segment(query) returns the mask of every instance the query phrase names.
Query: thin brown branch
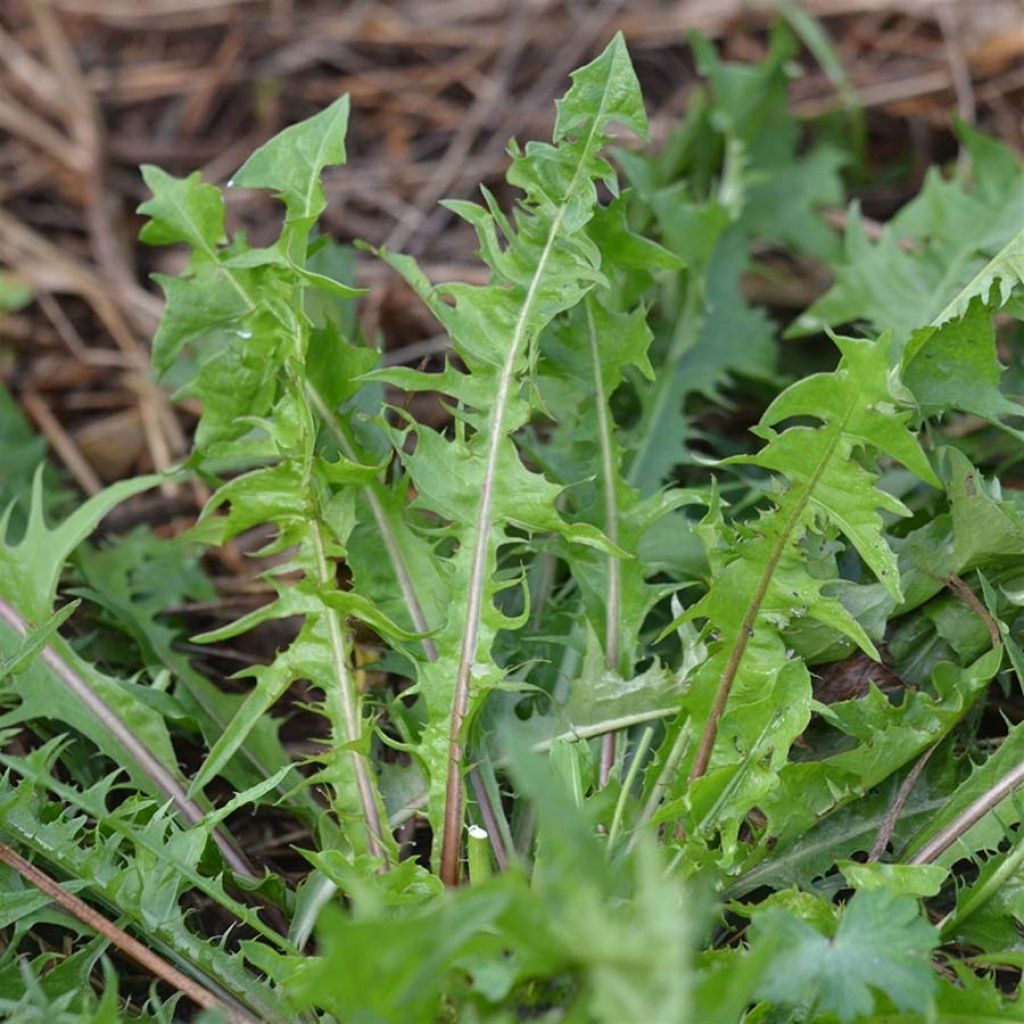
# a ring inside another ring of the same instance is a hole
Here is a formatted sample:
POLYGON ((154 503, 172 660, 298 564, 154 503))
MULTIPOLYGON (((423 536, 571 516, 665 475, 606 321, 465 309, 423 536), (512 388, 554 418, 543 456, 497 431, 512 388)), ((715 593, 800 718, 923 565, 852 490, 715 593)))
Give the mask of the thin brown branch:
MULTIPOLYGON (((902 77, 870 84, 856 89, 857 104, 864 109, 882 106, 944 91, 952 85, 952 78, 949 69, 941 69, 921 73, 910 77, 902 77)), ((815 118, 823 115, 835 107, 835 97, 831 95, 823 97, 812 97, 793 104, 793 113, 802 118, 815 118)))
MULTIPOLYGON (((116 309, 123 296, 133 297, 139 290, 127 251, 113 222, 114 197, 108 192, 103 119, 100 108, 83 74, 76 54, 49 0, 31 0, 28 5, 52 69, 61 83, 66 102, 61 111, 67 131, 73 143, 65 147, 74 157, 74 162, 82 168, 87 197, 85 212, 93 257, 102 274, 104 297, 117 296, 107 302, 116 309)), ((159 406, 167 404, 167 397, 147 378, 145 357, 136 338, 127 331, 117 339, 119 344, 135 360, 140 372, 137 392, 146 441, 154 466, 164 472, 172 463, 172 449, 184 451, 179 429, 170 426, 170 418, 159 413, 159 406)), ((170 499, 176 495, 178 484, 166 480, 160 490, 170 499)), ((129 297, 129 303, 138 307, 138 302, 129 297)))
POLYGON ((1002 645, 1002 639, 998 624, 967 583, 957 573, 950 573, 946 578, 946 585, 977 614, 988 630, 991 641, 994 648, 1002 645))
POLYGON ((878 861, 886 849, 905 805, 921 773, 938 745, 932 745, 920 756, 900 786, 882 821, 879 831, 867 859, 868 864, 878 861))
POLYGON ((191 92, 182 111, 180 125, 180 134, 186 139, 192 137, 200 126, 204 125, 219 88, 223 85, 225 79, 242 54, 244 43, 244 36, 237 24, 230 26, 208 66, 206 73, 193 83, 191 92))
POLYGON ((241 1024, 261 1024, 258 1018, 237 1004, 230 1006, 208 989, 182 973, 82 900, 65 889, 55 880, 4 843, 0 843, 0 860, 16 871, 19 875, 51 898, 59 907, 96 932, 153 975, 182 993, 202 1009, 224 1009, 232 1021, 241 1024))
POLYGON ((65 165, 71 170, 80 173, 82 169, 78 155, 68 139, 47 122, 35 115, 12 97, 0 90, 0 127, 24 139, 40 150, 59 165, 65 165))
POLYGON ((22 405, 37 427, 47 440, 82 490, 89 496, 97 495, 103 488, 102 482, 41 396, 33 390, 27 389, 22 393, 22 405))
POLYGON ((962 120, 973 124, 976 119, 976 100, 974 94, 970 68, 962 46, 963 28, 960 6, 957 0, 944 0, 937 5, 936 17, 942 33, 947 59, 957 100, 958 115, 962 120))
POLYGON ((5 210, 0 209, 0 253, 36 290, 73 293, 81 296, 90 305, 121 351, 143 370, 149 365, 125 316, 130 316, 132 324, 140 331, 151 331, 160 315, 154 319, 153 312, 163 307, 161 302, 136 285, 137 289, 146 299, 133 297, 124 314, 108 295, 109 288, 91 267, 68 256, 65 251, 5 210))
POLYGON ((103 915, 63 887, 43 870, 17 853, 4 843, 0 843, 0 861, 13 868, 24 879, 51 898, 59 907, 132 958, 135 963, 183 994, 204 1010, 225 1010, 231 1021, 240 1024, 260 1024, 260 1019, 232 1000, 231 1007, 207 988, 181 972, 114 923, 105 919, 103 915))
MULTIPOLYGON (((128 293, 129 304, 124 312, 110 297, 110 287, 87 265, 72 259, 51 242, 0 208, 0 255, 12 265, 40 292, 70 292, 79 295, 88 302, 123 354, 124 361, 138 370, 140 408, 143 422, 152 425, 153 431, 147 438, 154 466, 161 471, 169 470, 175 453, 182 453, 186 447, 184 435, 171 410, 166 396, 148 376, 148 360, 126 316, 133 315, 133 324, 152 323, 150 306, 134 300, 133 291, 128 293)), ((160 486, 167 497, 174 497, 178 485, 169 481, 160 486)), ((90 362, 107 361, 108 357, 96 352, 90 362)), ((68 341, 67 332, 55 321, 58 332, 68 341)), ((136 292, 146 295, 139 286, 133 285, 136 292)))
POLYGON ((0 25, 0 64, 20 88, 21 92, 30 94, 36 103, 44 107, 50 115, 58 115, 63 105, 60 84, 47 68, 26 50, 21 45, 13 36, 0 25))
POLYGON ((35 296, 40 308, 54 327, 57 333, 75 359, 84 365, 109 366, 123 367, 128 365, 126 358, 121 354, 107 350, 93 350, 86 343, 55 297, 47 292, 40 292, 35 296))

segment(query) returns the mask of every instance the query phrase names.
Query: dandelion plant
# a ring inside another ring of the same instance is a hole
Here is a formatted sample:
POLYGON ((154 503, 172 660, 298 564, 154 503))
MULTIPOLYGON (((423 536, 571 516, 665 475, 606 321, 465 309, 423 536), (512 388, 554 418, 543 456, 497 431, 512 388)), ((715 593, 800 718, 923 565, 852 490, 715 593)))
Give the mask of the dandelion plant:
POLYGON ((201 480, 210 498, 185 535, 95 533, 110 509, 169 476, 121 481, 60 519, 44 477, 5 490, 0 549, 0 1012, 18 1020, 384 1021, 822 1021, 1007 1018, 1020 971, 1021 735, 1024 509, 1018 485, 1024 237, 1016 220, 1024 176, 1011 151, 969 127, 958 128, 971 173, 932 170, 919 197, 868 237, 856 205, 836 219, 853 150, 790 115, 786 90, 797 42, 778 28, 763 64, 738 67, 693 41, 704 84, 661 150, 651 151, 640 88, 621 35, 571 78, 548 142, 510 143, 504 188, 444 205, 475 232, 486 283, 436 282, 407 254, 341 247, 324 234, 325 174, 346 175, 347 96, 262 144, 224 187, 269 192, 283 217, 275 242, 258 248, 232 226, 222 187, 144 166, 143 242, 183 248, 188 262, 177 276, 155 275, 167 304, 153 343, 153 369, 201 409, 190 454, 173 478, 201 480), (449 343, 442 362, 414 369, 382 361, 382 338, 360 330, 354 261, 382 260, 434 317, 449 343), (749 286, 768 252, 823 266, 834 283, 802 314, 756 305, 749 286), (266 601, 235 617, 205 575, 204 558, 227 547, 251 569, 266 601), (196 652, 253 650, 274 648, 225 681, 196 652), (438 395, 443 415, 428 425, 414 414, 413 393, 438 395), (110 943, 163 981, 140 986, 110 943))

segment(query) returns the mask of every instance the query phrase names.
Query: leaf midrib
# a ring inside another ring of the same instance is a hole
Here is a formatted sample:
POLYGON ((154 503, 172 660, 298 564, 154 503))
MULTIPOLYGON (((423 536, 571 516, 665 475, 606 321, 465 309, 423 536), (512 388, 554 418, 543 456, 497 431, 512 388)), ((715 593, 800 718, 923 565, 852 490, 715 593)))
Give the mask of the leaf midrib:
POLYGON ((457 880, 460 833, 462 819, 461 736, 462 723, 468 711, 471 669, 478 647, 483 593, 487 564, 487 552, 493 525, 492 516, 493 491, 498 454, 503 434, 502 430, 517 358, 525 336, 536 298, 570 200, 576 190, 579 179, 595 148, 595 138, 602 129, 609 93, 609 83, 607 79, 599 107, 591 119, 588 137, 562 202, 555 214, 511 338, 508 354, 502 367, 494 409, 490 418, 488 444, 479 506, 474 529, 474 546, 466 611, 466 619, 450 719, 449 740, 450 756, 446 790, 444 836, 442 846, 442 873, 450 884, 457 880))

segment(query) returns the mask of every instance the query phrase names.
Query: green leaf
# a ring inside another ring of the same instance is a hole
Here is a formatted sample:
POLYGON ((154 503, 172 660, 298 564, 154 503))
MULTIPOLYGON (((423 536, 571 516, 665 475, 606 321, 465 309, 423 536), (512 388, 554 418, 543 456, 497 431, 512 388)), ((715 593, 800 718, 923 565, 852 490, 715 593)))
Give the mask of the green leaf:
MULTIPOLYGON (((936 479, 906 424, 910 413, 897 411, 887 384, 887 339, 875 342, 836 338, 844 357, 833 374, 811 376, 791 386, 768 407, 756 432, 768 442, 756 456, 733 458, 773 470, 786 477, 787 490, 775 498, 776 507, 729 536, 731 547, 707 594, 687 610, 683 619, 704 618, 720 633, 687 701, 697 722, 706 722, 705 740, 714 735, 713 694, 737 686, 754 698, 786 662, 785 647, 776 630, 792 617, 810 616, 846 636, 873 657, 877 656, 874 645, 863 629, 838 600, 823 592, 824 580, 809 574, 798 545, 804 532, 818 530, 821 519, 838 528, 894 598, 901 596, 896 557, 884 539, 879 509, 906 515, 903 504, 876 487, 874 477, 853 458, 856 449, 867 444, 902 459, 927 479, 936 479), (821 427, 792 426, 779 434, 772 425, 809 415, 824 421, 821 427)), ((736 761, 736 752, 720 741, 720 755, 736 761)), ((766 725, 763 721, 746 734, 749 742, 766 725)), ((710 543, 722 543, 716 530, 710 543)))
POLYGON ((869 240, 856 207, 852 210, 846 228, 844 259, 835 269, 835 285, 792 325, 789 334, 806 334, 853 321, 865 321, 879 331, 891 329, 899 341, 927 323, 937 326, 964 313, 973 298, 1003 306, 1024 278, 1024 232, 1018 227, 1024 214, 1024 173, 1016 157, 1004 146, 962 125, 958 129, 973 163, 971 189, 960 179, 946 180, 932 167, 920 194, 891 220, 876 243, 869 240))
POLYGON ((430 813, 436 838, 443 835, 446 880, 457 874, 462 814, 462 789, 446 783, 450 744, 462 744, 464 724, 486 693, 504 674, 490 663, 489 651, 497 628, 512 624, 492 606, 498 588, 493 580, 499 549, 508 542, 507 525, 519 525, 529 530, 555 530, 572 540, 615 550, 590 523, 565 524, 553 505, 559 489, 525 468, 508 437, 528 419, 530 407, 525 386, 534 363, 538 337, 558 313, 575 307, 596 284, 604 282, 598 249, 585 230, 597 208, 596 180, 617 191, 613 169, 601 154, 611 121, 623 122, 641 135, 647 128, 638 86, 621 35, 616 37, 599 57, 573 75, 573 86, 559 104, 553 145, 532 143, 522 153, 515 147, 507 181, 523 190, 514 228, 487 192, 484 207, 460 202, 451 208, 474 226, 495 282, 484 287, 455 284, 434 288, 410 259, 382 254, 420 295, 450 335, 469 372, 443 376, 405 373, 405 380, 439 385, 463 404, 458 416, 473 432, 460 429, 453 441, 418 426, 416 451, 404 457, 419 494, 418 503, 452 525, 460 546, 452 562, 450 583, 457 600, 436 640, 439 658, 421 667, 419 684, 428 704, 428 721, 419 751, 431 784, 430 813), (450 808, 445 830, 441 821, 445 804, 450 808))
MULTIPOLYGON (((110 539, 100 548, 85 545, 77 552, 76 565, 86 584, 73 590, 101 610, 101 620, 108 629, 124 631, 136 643, 133 652, 155 677, 162 671, 169 671, 175 681, 174 695, 179 706, 195 719, 208 746, 221 737, 243 697, 225 692, 194 668, 180 648, 180 626, 163 614, 169 605, 180 606, 191 600, 208 601, 215 593, 199 567, 198 552, 180 538, 160 538, 142 527, 127 535, 110 539)), ((239 756, 225 768, 225 774, 237 789, 247 789, 291 762, 277 737, 277 723, 268 716, 256 724, 239 756)), ((299 800, 310 796, 300 790, 299 800)), ((293 788, 282 783, 281 792, 293 788)))
POLYGON ((327 205, 320 179, 325 167, 344 163, 346 159, 345 143, 350 105, 348 95, 343 95, 319 113, 283 130, 253 153, 234 176, 229 184, 236 187, 272 189, 287 207, 287 223, 300 222, 307 229, 319 216, 327 205))
POLYGON ((287 945, 250 910, 227 894, 220 877, 209 877, 197 868, 206 839, 202 831, 180 832, 166 813, 137 795, 116 802, 110 798, 116 779, 110 775, 84 790, 55 781, 50 769, 60 747, 52 742, 23 758, 1 757, 7 772, 0 779, 0 827, 23 848, 42 858, 73 885, 113 909, 124 922, 143 931, 152 947, 185 963, 209 986, 223 987, 270 1020, 284 1019, 282 1003, 275 986, 247 972, 239 956, 203 939, 188 927, 180 900, 191 885, 267 939, 287 949, 287 945))
POLYGON ((413 1020, 433 1020, 441 1010, 440 998, 457 959, 469 951, 480 936, 493 930, 516 897, 522 900, 525 889, 521 876, 512 875, 468 888, 416 913, 396 918, 377 917, 361 920, 351 919, 335 908, 325 908, 317 927, 321 956, 302 965, 290 985, 299 1006, 325 1007, 340 1020, 372 1020, 400 1024, 413 1020))
POLYGON ((700 95, 690 105, 687 118, 659 154, 622 154, 622 160, 641 197, 634 210, 636 220, 653 219, 653 232, 668 249, 686 262, 686 272, 665 279, 654 318, 656 387, 637 391, 643 413, 633 432, 636 451, 629 468, 629 481, 646 496, 663 483, 673 466, 695 461, 689 448, 697 438, 687 416, 704 396, 719 403, 732 382, 776 383, 776 327, 766 313, 748 303, 742 281, 759 267, 752 254, 755 241, 831 259, 837 247, 837 236, 821 217, 819 207, 841 203, 842 185, 838 172, 845 158, 834 146, 805 143, 789 109, 788 90, 794 41, 786 31, 774 31, 767 60, 756 66, 723 62, 703 39, 692 41, 703 72, 708 76, 710 99, 700 95))
POLYGON ((45 512, 50 513, 68 505, 69 493, 63 483, 63 478, 51 463, 45 461, 47 456, 47 445, 44 437, 36 433, 27 421, 6 387, 0 385, 0 504, 5 510, 10 505, 15 505, 7 524, 7 536, 2 539, 14 541, 20 535, 31 500, 34 476, 38 467, 43 464, 43 479, 42 494, 45 512))
MULTIPOLYGON (((1013 429, 1002 421, 1006 417, 1024 418, 1024 406, 1007 398, 999 389, 1003 371, 997 358, 995 333, 991 313, 981 298, 976 298, 963 308, 963 315, 938 327, 926 327, 914 332, 904 350, 901 373, 903 381, 913 394, 925 416, 935 416, 954 409, 978 416, 1006 430, 1020 440, 1024 440, 1024 430, 1013 429)), ((1024 248, 1024 231, 1020 242, 1024 248)))
POLYGON ((922 917, 916 900, 880 888, 859 890, 845 907, 834 937, 829 937, 778 907, 754 916, 754 944, 769 944, 776 950, 757 990, 760 997, 789 1005, 812 1004, 819 1012, 835 1014, 846 1023, 875 1011, 878 991, 883 993, 900 1009, 919 1012, 929 1004, 937 984, 927 956, 938 943, 937 931, 922 917))
POLYGON ((968 570, 989 565, 1006 565, 1018 559, 1024 552, 1024 509, 1009 496, 1004 497, 998 481, 986 479, 962 452, 948 447, 944 451, 948 472, 947 492, 949 497, 952 532, 952 548, 956 563, 953 571, 962 573, 968 570))
POLYGON ((168 369, 185 344, 212 336, 238 322, 252 310, 252 304, 244 288, 235 287, 222 269, 213 264, 205 265, 200 264, 187 278, 173 278, 158 274, 153 277, 165 294, 166 308, 153 341, 154 366, 161 374, 168 369))
POLYGON ((6 542, 13 506, 8 506, 0 521, 0 595, 10 602, 28 622, 40 623, 50 616, 60 573, 71 552, 92 532, 107 513, 124 500, 166 481, 166 477, 159 475, 142 476, 112 485, 86 501, 55 528, 47 527, 43 511, 42 471, 40 466, 33 481, 31 504, 24 534, 17 544, 6 542))
POLYGON ((1024 841, 1009 831, 1005 839, 1011 844, 1005 854, 991 857, 982 863, 976 879, 958 890, 956 908, 939 924, 943 936, 981 949, 987 953, 1024 953, 1024 944, 1021 940, 1021 928, 1024 923, 1024 841))
POLYGON ((943 661, 932 671, 929 689, 936 694, 917 692, 908 695, 901 706, 894 706, 875 688, 865 698, 838 703, 821 710, 822 715, 848 736, 856 737, 857 744, 817 761, 793 762, 779 772, 779 784, 759 805, 768 819, 774 847, 782 854, 815 824, 856 798, 861 797, 946 735, 963 719, 1000 668, 1002 649, 994 649, 963 669, 943 661))
POLYGON ((870 444, 896 459, 926 482, 939 487, 939 482, 908 425, 911 415, 910 410, 900 410, 891 385, 887 353, 890 339, 885 335, 874 342, 836 336, 832 337, 842 356, 839 368, 832 374, 814 374, 795 383, 774 400, 761 419, 762 426, 768 426, 798 415, 813 415, 828 423, 838 425, 851 444, 870 444))
POLYGON ((538 711, 524 721, 514 710, 517 700, 514 696, 496 695, 488 704, 483 723, 494 730, 494 758, 499 761, 507 759, 509 751, 504 744, 528 742, 533 750, 547 750, 560 741, 573 742, 669 717, 677 713, 684 680, 658 664, 631 678, 625 678, 606 667, 594 635, 590 631, 587 653, 579 676, 571 681, 569 700, 544 712, 538 711))
POLYGON ((550 760, 527 754, 521 747, 512 754, 513 774, 519 791, 530 799, 538 824, 538 853, 532 886, 544 911, 535 941, 541 951, 546 939, 567 954, 583 981, 578 1010, 587 1018, 607 1024, 623 1021, 693 1020, 694 980, 690 952, 696 922, 693 915, 679 913, 684 906, 696 909, 679 882, 666 873, 655 847, 642 842, 628 864, 610 864, 585 811, 578 809, 550 760))
MULTIPOLYGON (((698 40, 695 59, 709 80, 661 151, 615 154, 633 187, 623 192, 608 152, 613 122, 644 135, 644 107, 622 37, 573 77, 550 142, 511 143, 506 188, 444 205, 475 232, 485 276, 437 285, 407 255, 383 253, 451 339, 451 356, 436 373, 378 364, 384 342, 360 337, 347 258, 312 231, 325 202, 323 170, 344 160, 345 99, 265 144, 232 183, 273 190, 287 207, 280 238, 262 249, 224 236, 223 199, 210 186, 149 171, 148 241, 193 247, 183 276, 162 281, 169 302, 154 353, 202 410, 191 461, 215 492, 190 540, 209 547, 256 534, 268 602, 193 639, 214 643, 273 629, 279 648, 223 691, 186 662, 165 609, 192 600, 172 562, 141 542, 78 559, 102 631, 115 624, 135 639, 144 673, 124 681, 79 664, 59 636, 50 640, 166 762, 181 742, 206 744, 192 788, 224 795, 195 829, 179 830, 165 810, 97 778, 90 748, 74 740, 43 758, 0 793, 4 832, 200 977, 212 977, 266 1019, 494 1021, 547 1013, 568 1020, 903 1020, 923 1013, 953 1024, 976 1012, 996 1020, 1008 1004, 954 946, 943 951, 941 978, 927 960, 942 931, 1017 963, 1020 799, 1006 798, 931 866, 859 861, 883 833, 903 861, 1004 774, 1015 733, 972 774, 967 760, 991 749, 986 698, 1008 652, 1019 669, 1024 536, 1013 478, 1017 368, 1001 373, 992 320, 995 306, 1020 313, 1016 213, 1024 177, 1010 150, 961 125, 971 177, 929 174, 920 196, 870 239, 854 211, 842 246, 821 209, 842 204, 842 138, 792 117, 788 94, 797 44, 779 29, 762 64, 729 64, 698 40), (302 956, 228 895, 209 830, 247 806, 271 804, 307 829, 309 871, 293 894, 278 877, 240 884, 271 903, 298 944, 320 923, 316 956, 302 956), (775 316, 748 301, 758 279, 787 282, 810 258, 836 282, 794 329, 867 324, 870 338, 837 336, 838 366, 782 389, 779 367, 824 366, 816 350, 779 354, 775 316), (465 817, 488 826, 510 869, 458 889, 465 817), (239 948, 211 943, 181 909, 199 894, 259 932, 239 948), (956 434, 956 450, 924 453, 917 433, 922 421, 954 413, 986 417, 1006 434, 956 434), (299 773, 279 739, 277 713, 299 701, 317 742, 299 773), (435 874, 400 854, 392 829, 421 812, 429 820, 435 874), (951 573, 973 573, 1006 643, 992 646, 985 621, 944 588, 951 573), (908 684, 825 704, 817 673, 908 684), (956 885, 958 902, 938 931, 924 921, 913 893, 946 899, 956 885), (731 427, 773 396, 750 440, 731 427), (834 900, 850 884, 858 890, 839 917, 834 900), (911 779, 917 757, 939 744, 925 771, 911 779)), ((118 754, 34 662, 4 690, 0 729, 65 723, 118 754)), ((55 919, 24 901, 10 927, 12 957, 55 919)), ((790 14, 818 55, 832 58, 813 24, 790 14)))
POLYGON ((876 862, 862 863, 854 861, 839 861, 838 866, 851 885, 859 890, 887 889, 893 893, 917 897, 929 897, 937 895, 949 873, 947 869, 937 864, 917 865, 893 864, 876 862))
MULTIPOLYGON (((258 612, 209 635, 233 635, 293 610, 306 619, 298 640, 257 673, 257 684, 219 735, 197 779, 200 788, 247 749, 269 703, 297 678, 307 679, 324 694, 323 712, 330 723, 333 743, 318 781, 330 784, 336 813, 343 821, 362 818, 364 831, 351 830, 353 842, 384 858, 393 844, 381 825, 381 807, 366 756, 360 701, 350 664, 351 646, 343 624, 347 613, 370 618, 382 632, 408 637, 360 595, 339 594, 334 559, 342 555, 352 526, 353 487, 370 486, 380 468, 354 462, 347 453, 326 461, 317 452, 319 427, 304 373, 314 329, 303 309, 302 294, 310 286, 347 299, 352 289, 307 267, 309 233, 326 202, 319 175, 328 164, 343 162, 348 103, 344 96, 318 115, 284 130, 259 149, 235 176, 236 185, 275 189, 288 208, 280 239, 269 249, 252 250, 242 238, 215 250, 212 232, 196 232, 189 240, 209 258, 167 286, 169 305, 155 343, 157 365, 166 366, 190 340, 202 341, 199 372, 182 392, 202 400, 204 409, 196 434, 193 463, 260 465, 217 491, 205 511, 205 534, 228 540, 244 529, 270 523, 279 533, 270 550, 296 549, 289 567, 299 571, 304 584, 258 612), (227 504, 231 511, 213 523, 213 512, 227 504)), ((169 203, 158 193, 143 211, 158 215, 169 203)), ((165 177, 154 177, 156 188, 177 194, 165 177)), ((157 242, 167 236, 156 228, 157 242)))
POLYGON ((199 255, 215 259, 214 249, 224 241, 224 206, 220 189, 203 182, 198 171, 181 180, 152 165, 144 165, 141 169, 143 180, 154 196, 137 207, 137 212, 151 218, 140 233, 140 239, 150 245, 187 244, 199 255))
POLYGON ((49 641, 59 628, 77 609, 82 602, 75 600, 62 607, 36 629, 29 632, 23 636, 14 653, 0 661, 0 680, 9 675, 15 675, 23 670, 49 641))
POLYGON ((965 315, 971 303, 977 300, 990 307, 999 308, 1007 305, 1011 297, 1024 283, 1024 228, 1019 233, 1008 241, 1004 248, 991 259, 965 287, 934 319, 933 326, 941 326, 947 321, 965 315))
MULTIPOLYGON (((999 746, 984 762, 975 765, 947 802, 916 831, 900 852, 901 859, 907 861, 963 814, 965 810, 1013 771, 1019 761, 1019 747, 1024 738, 1024 725, 1017 723, 999 746)), ((934 861, 939 866, 949 868, 959 859, 997 851, 1009 833, 1024 817, 1019 797, 1011 793, 962 834, 954 844, 934 861)))
MULTIPOLYGON (((417 425, 413 429, 417 439, 415 452, 403 460, 418 494, 418 502, 448 519, 468 525, 472 525, 474 507, 484 486, 486 466, 480 460, 474 448, 458 440, 447 442, 435 431, 417 425)), ((561 488, 548 482, 544 477, 525 468, 511 441, 497 444, 494 466, 494 503, 501 511, 493 516, 494 526, 515 525, 531 531, 560 533, 568 539, 607 551, 617 550, 598 529, 587 523, 568 523, 556 512, 556 502, 561 488)))

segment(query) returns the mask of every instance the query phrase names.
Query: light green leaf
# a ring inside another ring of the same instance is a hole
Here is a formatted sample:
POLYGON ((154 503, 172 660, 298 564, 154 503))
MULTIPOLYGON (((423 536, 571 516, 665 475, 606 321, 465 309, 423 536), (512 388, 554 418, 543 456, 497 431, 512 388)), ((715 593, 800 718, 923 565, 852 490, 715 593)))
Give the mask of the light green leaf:
POLYGON ((96 527, 106 514, 127 498, 157 486, 169 479, 161 475, 142 476, 114 484, 89 499, 53 529, 46 525, 43 509, 42 473, 41 466, 34 478, 28 520, 24 534, 17 544, 6 543, 13 506, 9 506, 0 519, 0 593, 28 622, 38 624, 48 619, 51 614, 59 576, 69 555, 96 527))
MULTIPOLYGON (((1024 430, 1014 429, 1003 422, 1005 417, 1024 418, 1024 406, 1007 398, 999 389, 1002 372, 997 356, 995 334, 991 313, 980 297, 963 306, 962 316, 949 320, 939 327, 927 327, 914 332, 904 350, 901 374, 903 382, 909 387, 925 416, 935 416, 954 409, 980 416, 1024 441, 1024 430)), ((1024 231, 1020 243, 1024 250, 1024 231)))
POLYGON ((1002 307, 1008 303, 1012 294, 1024 284, 1024 229, 1020 230, 978 273, 952 301, 933 320, 933 326, 941 326, 947 321, 965 315, 971 303, 977 299, 987 306, 1002 307))
POLYGON ((345 163, 345 141, 350 106, 348 95, 343 95, 319 113, 282 131, 253 153, 234 176, 230 184, 236 187, 272 189, 287 206, 287 222, 314 222, 326 206, 326 200, 320 178, 325 167, 345 163))
POLYGON ((154 196, 139 206, 137 212, 151 218, 140 233, 140 239, 147 244, 158 245, 185 243, 192 247, 195 252, 209 259, 215 259, 214 249, 224 241, 224 205, 220 190, 214 186, 203 182, 198 171, 181 180, 152 165, 144 165, 141 169, 143 180, 154 196))
POLYGON ((972 161, 971 187, 962 179, 946 180, 935 167, 930 170, 921 193, 889 222, 880 239, 873 242, 867 237, 857 207, 852 208, 846 230, 844 259, 835 269, 835 285, 794 323, 789 334, 806 334, 853 321, 869 322, 877 331, 892 330, 899 342, 924 325, 938 326, 964 313, 973 298, 1003 306, 1024 278, 1024 235, 1019 226, 1024 215, 1024 172, 1018 159, 1003 145, 981 135, 966 125, 957 126, 972 161))
POLYGON ((837 865, 851 885, 858 890, 886 889, 893 893, 917 897, 929 897, 937 895, 949 874, 949 870, 937 864, 917 865, 895 864, 877 862, 861 863, 854 861, 838 861, 837 865))
POLYGON ((927 956, 938 943, 938 933, 922 916, 916 901, 881 888, 858 891, 844 909, 834 937, 829 937, 777 907, 754 917, 754 942, 770 944, 776 950, 757 990, 762 997, 793 1006, 809 1001, 821 1012, 836 1014, 842 1022, 850 1022, 874 1011, 877 991, 883 992, 898 1008, 919 1012, 930 1003, 937 981, 927 956))
POLYGON ((16 649, 11 655, 0 660, 0 682, 8 675, 16 675, 24 669, 57 632, 59 628, 74 612, 81 604, 80 599, 67 603, 36 629, 30 631, 22 637, 16 649))

